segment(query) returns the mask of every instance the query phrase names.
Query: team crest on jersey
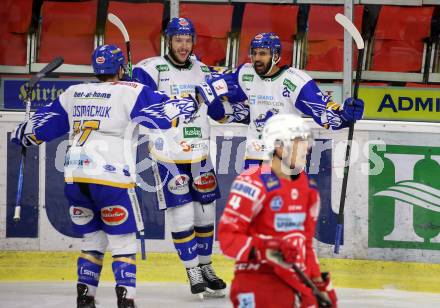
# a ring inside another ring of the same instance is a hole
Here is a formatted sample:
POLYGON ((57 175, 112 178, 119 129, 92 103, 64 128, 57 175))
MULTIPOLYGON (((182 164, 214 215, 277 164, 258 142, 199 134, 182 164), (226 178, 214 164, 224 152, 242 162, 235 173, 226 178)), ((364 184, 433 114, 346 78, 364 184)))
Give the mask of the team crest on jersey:
POLYGON ((128 213, 127 209, 122 206, 118 205, 111 205, 113 206, 108 206, 101 209, 101 218, 102 220, 106 225, 115 226, 123 224, 128 218, 128 213))
POLYGON ((274 211, 278 211, 282 208, 283 204, 283 201, 281 197, 279 196, 277 196, 273 198, 270 203, 270 208, 274 211))
POLYGON ((216 178, 213 172, 208 172, 195 178, 193 182, 193 188, 197 191, 205 193, 206 192, 210 192, 214 191, 217 187, 217 183, 216 178))
POLYGON ((170 180, 167 186, 170 192, 177 195, 183 195, 189 193, 189 176, 184 174, 180 174, 182 175, 177 175, 170 180))
POLYGON ((273 108, 272 108, 266 112, 266 113, 258 115, 256 119, 253 121, 255 125, 257 131, 260 132, 262 131, 265 124, 268 119, 274 115, 279 113, 279 109, 273 108))
POLYGON ((90 209, 84 207, 76 206, 71 206, 69 210, 71 219, 74 224, 79 225, 84 225, 88 223, 93 219, 94 215, 93 211, 90 209))
POLYGON ((235 193, 243 196, 254 201, 256 200, 260 192, 259 188, 249 183, 238 180, 236 180, 232 185, 231 189, 231 193, 235 193))
POLYGON ((293 200, 297 200, 299 196, 299 192, 298 189, 294 188, 291 190, 291 197, 293 200))

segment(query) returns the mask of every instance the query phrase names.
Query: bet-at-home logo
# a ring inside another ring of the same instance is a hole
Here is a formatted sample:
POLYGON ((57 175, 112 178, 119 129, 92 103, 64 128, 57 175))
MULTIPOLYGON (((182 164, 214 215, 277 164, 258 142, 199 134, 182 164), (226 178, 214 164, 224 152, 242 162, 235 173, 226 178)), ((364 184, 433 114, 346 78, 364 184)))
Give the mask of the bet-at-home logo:
POLYGON ((368 237, 369 247, 391 248, 428 249, 440 250, 440 147, 407 146, 387 145, 385 151, 379 151, 374 144, 370 148, 370 165, 381 159, 385 165, 381 174, 369 176, 369 216, 368 237))

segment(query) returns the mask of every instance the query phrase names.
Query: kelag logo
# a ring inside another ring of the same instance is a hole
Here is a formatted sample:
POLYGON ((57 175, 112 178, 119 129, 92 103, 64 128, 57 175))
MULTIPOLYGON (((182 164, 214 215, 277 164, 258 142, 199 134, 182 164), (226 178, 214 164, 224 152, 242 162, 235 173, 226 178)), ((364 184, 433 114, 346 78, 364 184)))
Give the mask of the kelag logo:
POLYGON ((369 175, 369 226, 368 237, 369 247, 390 248, 433 249, 440 249, 440 147, 405 146, 387 145, 385 152, 378 151, 373 144, 370 148, 370 162, 373 156, 381 158, 384 163, 384 169, 379 175, 369 175))

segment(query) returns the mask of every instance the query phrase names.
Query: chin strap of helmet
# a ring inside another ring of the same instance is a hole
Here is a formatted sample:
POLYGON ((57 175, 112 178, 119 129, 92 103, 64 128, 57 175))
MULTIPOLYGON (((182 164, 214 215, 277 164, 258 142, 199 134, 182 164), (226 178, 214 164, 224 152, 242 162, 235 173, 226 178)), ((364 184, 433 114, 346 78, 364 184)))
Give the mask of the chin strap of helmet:
POLYGON ((271 65, 269 69, 262 75, 265 77, 269 76, 268 75, 272 70, 274 66, 280 62, 281 57, 279 56, 277 61, 274 60, 275 56, 275 54, 272 54, 271 61, 271 65))

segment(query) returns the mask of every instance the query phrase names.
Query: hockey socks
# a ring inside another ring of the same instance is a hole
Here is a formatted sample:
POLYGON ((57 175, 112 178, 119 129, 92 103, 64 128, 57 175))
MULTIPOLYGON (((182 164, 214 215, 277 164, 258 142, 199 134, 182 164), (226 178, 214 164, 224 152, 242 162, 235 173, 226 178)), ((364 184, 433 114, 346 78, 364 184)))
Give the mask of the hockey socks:
POLYGON ((116 284, 117 288, 119 286, 126 288, 126 294, 123 296, 128 299, 132 299, 135 297, 136 289, 136 254, 130 255, 121 255, 113 256, 113 260, 112 267, 115 279, 116 284))
POLYGON ((174 244, 180 258, 184 264, 186 268, 190 268, 194 267, 198 265, 197 252, 197 241, 196 241, 194 229, 180 232, 171 232, 174 244))
POLYGON ((99 282, 100 275, 102 268, 104 254, 97 251, 83 251, 79 257, 77 262, 78 276, 78 283, 86 284, 88 288, 87 295, 91 296, 95 296, 97 287, 99 282))
POLYGON ((214 225, 210 225, 206 226, 195 226, 195 235, 197 243, 197 253, 200 264, 207 264, 211 262, 211 258, 213 245, 214 229, 214 225))

